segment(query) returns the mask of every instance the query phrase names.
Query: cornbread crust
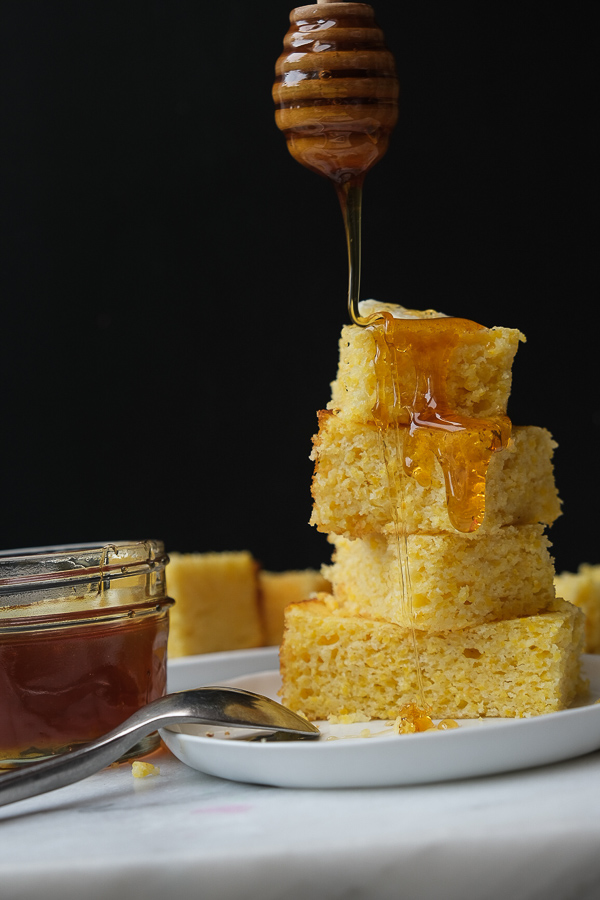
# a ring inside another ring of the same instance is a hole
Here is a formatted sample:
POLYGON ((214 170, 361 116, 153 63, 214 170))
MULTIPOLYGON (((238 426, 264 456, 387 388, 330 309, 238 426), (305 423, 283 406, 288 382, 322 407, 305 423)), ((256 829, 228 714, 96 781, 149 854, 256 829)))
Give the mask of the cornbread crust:
POLYGON ((323 567, 323 573, 333 585, 333 592, 353 614, 383 619, 406 628, 412 627, 437 632, 459 629, 485 622, 533 614, 545 610, 554 599, 554 566, 548 550, 549 544, 541 525, 507 526, 490 533, 422 535, 407 534, 406 541, 412 596, 412 623, 408 610, 403 606, 395 540, 375 535, 353 541, 337 536, 328 538, 335 546, 332 565, 323 567))
MULTIPOLYGON (((314 503, 310 523, 320 531, 356 538, 373 533, 394 534, 394 526, 388 481, 378 430, 375 425, 342 420, 333 410, 319 412, 319 432, 314 436, 312 458, 315 462, 312 490, 314 503)), ((492 454, 487 476, 485 517, 478 531, 483 532, 505 525, 552 524, 562 512, 554 479, 552 457, 556 445, 547 429, 532 426, 514 428, 508 449, 492 454)), ((431 487, 422 487, 416 479, 405 474, 400 463, 394 457, 389 475, 401 485, 398 493, 404 500, 398 514, 405 530, 414 533, 454 532, 447 511, 445 484, 441 467, 436 460, 431 487)))
MULTIPOLYGON (((583 638, 583 615, 579 609, 563 601, 555 601, 552 610, 534 616, 487 623, 465 630, 440 634, 415 631, 423 683, 424 698, 434 718, 524 717, 565 709, 583 687, 578 671, 583 638)), ((391 623, 353 616, 331 596, 323 596, 286 608, 286 625, 280 655, 283 685, 280 694, 283 704, 315 721, 331 715, 350 715, 376 719, 396 718, 400 706, 419 697, 411 632, 391 623)))
MULTIPOLYGON (((451 356, 447 386, 447 400, 451 408, 457 413, 474 417, 489 417, 505 413, 512 383, 512 364, 520 341, 525 341, 525 336, 515 329, 495 327, 482 330, 455 348, 451 356)), ((346 324, 342 329, 339 345, 340 353, 337 377, 331 384, 332 396, 327 408, 338 410, 343 417, 363 422, 372 421, 372 410, 376 403, 376 374, 373 362, 376 348, 372 328, 346 324)), ((398 382, 407 396, 415 391, 415 372, 407 361, 406 368, 398 371, 398 382)), ((392 395, 380 398, 389 410, 393 408, 392 395)))
POLYGON ((168 594, 176 601, 170 613, 170 631, 168 643, 169 658, 212 652, 256 647, 263 645, 263 631, 258 600, 257 563, 248 551, 240 552, 169 554, 170 562, 167 568, 168 594))
POLYGON ((300 602, 319 592, 330 592, 332 586, 318 571, 307 569, 295 571, 271 572, 263 569, 259 573, 260 602, 265 632, 265 644, 270 645, 277 645, 281 643, 284 625, 284 609, 291 603, 300 602))
POLYGON ((600 654, 600 565, 592 565, 584 563, 580 565, 577 573, 563 572, 555 576, 555 586, 557 595, 581 608, 585 616, 585 633, 584 648, 586 653, 600 654))

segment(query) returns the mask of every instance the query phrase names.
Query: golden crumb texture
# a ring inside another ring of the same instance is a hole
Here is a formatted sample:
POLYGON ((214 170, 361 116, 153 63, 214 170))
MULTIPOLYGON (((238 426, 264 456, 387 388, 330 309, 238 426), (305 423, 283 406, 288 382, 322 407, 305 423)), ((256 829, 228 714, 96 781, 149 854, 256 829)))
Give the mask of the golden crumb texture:
POLYGON ((332 564, 322 570, 331 582, 336 596, 345 602, 353 613, 384 619, 402 626, 434 631, 455 630, 488 621, 532 614, 545 610, 554 598, 554 564, 549 552, 549 543, 541 525, 508 526, 491 533, 420 535, 406 535, 406 555, 412 598, 412 610, 403 606, 399 580, 398 546, 394 539, 376 535, 353 541, 337 536, 330 538, 335 547, 332 564))
MULTIPOLYGON (((583 639, 583 615, 578 608, 564 601, 555 601, 551 609, 541 614, 479 625, 468 629, 440 634, 415 631, 425 700, 434 718, 527 717, 566 708, 583 687, 580 677, 580 657, 583 639)), ((292 710, 302 710, 310 719, 321 720, 330 716, 357 715, 375 719, 395 718, 401 705, 419 696, 411 632, 391 623, 352 615, 331 596, 321 594, 317 598, 287 607, 284 639, 280 653, 283 686, 280 700, 292 710)))
MULTIPOLYGON (((511 390, 513 361, 523 334, 513 328, 464 328, 458 344, 445 347, 443 385, 422 382, 423 377, 439 378, 434 364, 429 373, 420 373, 411 353, 395 352, 392 367, 376 348, 376 326, 347 325, 341 331, 338 368, 327 409, 318 413, 318 433, 313 437, 312 525, 326 534, 333 547, 332 562, 321 570, 332 586, 331 595, 287 607, 281 652, 282 702, 313 717, 396 718, 403 703, 429 704, 439 719, 531 716, 568 707, 579 689, 584 616, 578 606, 556 600, 554 564, 545 530, 562 514, 553 469, 554 442, 548 430, 535 426, 514 426, 507 446, 492 452, 487 470, 477 471, 459 426, 445 431, 444 446, 461 464, 445 472, 433 456, 418 479, 405 473, 405 462, 411 467, 411 444, 403 438, 414 430, 413 398, 421 395, 433 407, 438 401, 460 416, 479 420, 505 415, 511 390), (477 510, 477 529, 468 533, 454 529, 448 513, 447 494, 459 498, 484 476, 485 510, 477 510)), ((431 351, 442 353, 431 328, 431 351)))
MULTIPOLYGON (((398 504, 392 509, 387 473, 377 427, 373 424, 347 421, 331 410, 319 413, 319 429, 313 440, 314 475, 312 483, 313 509, 310 522, 320 531, 358 538, 372 533, 393 534, 395 521, 398 517, 410 533, 454 532, 448 516, 444 479, 441 467, 436 460, 431 486, 423 487, 413 478, 406 475, 394 456, 389 477, 399 479, 398 504)), ((507 525, 552 524, 562 512, 556 488, 552 461, 555 444, 548 430, 533 426, 515 427, 508 448, 492 454, 487 477, 484 519, 479 531, 488 531, 507 525)))
POLYGON ((172 609, 168 650, 170 657, 174 657, 220 651, 226 649, 244 649, 260 646, 263 642, 263 629, 258 606, 258 586, 257 563, 248 551, 239 552, 171 554, 167 572, 168 593, 176 602, 172 609))

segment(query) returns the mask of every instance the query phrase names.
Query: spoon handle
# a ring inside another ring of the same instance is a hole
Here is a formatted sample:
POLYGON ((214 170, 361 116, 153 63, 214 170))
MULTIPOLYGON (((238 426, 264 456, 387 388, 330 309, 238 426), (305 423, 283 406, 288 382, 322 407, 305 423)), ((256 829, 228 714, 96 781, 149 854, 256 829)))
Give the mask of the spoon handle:
POLYGON ((60 754, 45 760, 28 764, 21 769, 0 775, 0 806, 53 790, 79 781, 97 772, 117 760, 141 739, 154 731, 165 722, 190 721, 183 715, 178 718, 171 715, 162 716, 153 709, 153 702, 127 719, 121 726, 78 749, 60 754))

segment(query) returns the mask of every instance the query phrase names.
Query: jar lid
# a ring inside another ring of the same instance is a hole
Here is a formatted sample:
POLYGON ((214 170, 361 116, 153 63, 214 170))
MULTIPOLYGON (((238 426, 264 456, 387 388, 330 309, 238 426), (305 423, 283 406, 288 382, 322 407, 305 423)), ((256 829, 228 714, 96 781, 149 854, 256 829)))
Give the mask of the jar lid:
POLYGON ((165 595, 166 589, 164 572, 168 559, 162 542, 153 540, 135 542, 125 541, 53 546, 4 551, 0 551, 0 615, 19 608, 37 606, 35 614, 41 613, 40 604, 51 604, 54 612, 57 605, 117 606, 165 595))

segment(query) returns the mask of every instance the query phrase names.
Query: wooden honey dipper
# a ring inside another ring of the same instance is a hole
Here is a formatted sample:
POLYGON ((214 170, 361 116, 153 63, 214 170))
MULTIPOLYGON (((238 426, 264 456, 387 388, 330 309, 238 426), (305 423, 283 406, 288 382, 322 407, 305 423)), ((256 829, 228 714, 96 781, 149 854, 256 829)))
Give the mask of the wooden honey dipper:
POLYGON ((321 0, 321 2, 293 9, 290 15, 290 27, 284 39, 284 51, 277 61, 273 96, 276 106, 276 124, 285 135, 290 154, 306 167, 332 180, 339 198, 345 222, 348 247, 349 269, 348 307, 351 319, 355 324, 366 325, 373 318, 363 319, 358 310, 360 281, 362 185, 365 174, 386 153, 390 134, 397 120, 398 84, 393 56, 385 47, 382 30, 375 24, 373 7, 365 3, 321 0))

